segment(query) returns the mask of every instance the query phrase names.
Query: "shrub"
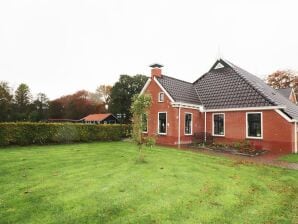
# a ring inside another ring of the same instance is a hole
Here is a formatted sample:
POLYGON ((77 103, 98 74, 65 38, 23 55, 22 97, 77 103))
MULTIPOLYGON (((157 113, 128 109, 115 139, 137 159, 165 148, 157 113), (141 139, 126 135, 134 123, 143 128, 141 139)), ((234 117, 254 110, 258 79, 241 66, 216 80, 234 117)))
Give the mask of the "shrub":
POLYGON ((85 124, 63 123, 39 123, 21 122, 19 123, 0 123, 0 146, 13 145, 45 144, 52 143, 64 143, 77 142, 100 141, 115 141, 127 137, 131 129, 129 125, 99 125, 85 124))

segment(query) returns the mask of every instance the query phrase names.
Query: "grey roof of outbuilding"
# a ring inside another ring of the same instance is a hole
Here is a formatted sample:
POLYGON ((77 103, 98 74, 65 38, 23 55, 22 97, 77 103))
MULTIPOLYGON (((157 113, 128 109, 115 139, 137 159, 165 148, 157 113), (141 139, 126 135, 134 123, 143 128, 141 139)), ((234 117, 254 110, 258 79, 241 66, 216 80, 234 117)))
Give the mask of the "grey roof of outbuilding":
POLYGON ((163 86, 173 99, 174 101, 179 102, 194 104, 198 104, 201 105, 201 103, 195 90, 193 84, 188 82, 184 81, 174 78, 164 75, 161 75, 163 76, 157 78, 158 82, 163 86))
POLYGON ((289 88, 276 89, 276 91, 280 93, 282 95, 288 99, 289 99, 292 89, 292 88, 289 87, 289 88))
POLYGON ((287 99, 274 89, 266 84, 263 80, 225 60, 221 59, 214 64, 210 70, 193 83, 187 82, 163 75, 157 79, 175 101, 180 102, 202 105, 207 109, 220 109, 235 108, 258 107, 275 106, 286 107, 282 111, 290 117, 298 120, 298 106, 287 99), (216 67, 219 62, 223 66, 216 67))

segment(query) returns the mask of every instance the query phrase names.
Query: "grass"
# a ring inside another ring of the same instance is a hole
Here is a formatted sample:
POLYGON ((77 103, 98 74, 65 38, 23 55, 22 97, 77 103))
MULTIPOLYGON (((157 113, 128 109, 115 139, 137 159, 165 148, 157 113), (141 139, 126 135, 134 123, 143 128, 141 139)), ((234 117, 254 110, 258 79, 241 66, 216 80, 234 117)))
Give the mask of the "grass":
POLYGON ((298 163, 298 154, 290 154, 285 156, 284 156, 281 158, 279 159, 285 161, 292 163, 298 163))
POLYGON ((259 166, 237 162, 222 158, 196 153, 176 150, 163 147, 156 147, 146 151, 146 163, 136 163, 137 153, 136 146, 130 143, 115 142, 113 143, 97 143, 47 146, 13 147, 0 149, 0 223, 149 223, 255 223, 298 223, 298 171, 289 170, 265 166, 259 166))

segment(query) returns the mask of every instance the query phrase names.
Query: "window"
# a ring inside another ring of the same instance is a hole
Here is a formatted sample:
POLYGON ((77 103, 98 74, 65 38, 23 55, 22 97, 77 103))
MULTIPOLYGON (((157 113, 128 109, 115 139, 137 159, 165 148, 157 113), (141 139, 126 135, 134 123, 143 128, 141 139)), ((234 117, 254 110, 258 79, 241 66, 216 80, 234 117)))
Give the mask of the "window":
POLYGON ((247 129, 246 127, 247 138, 262 138, 262 113, 260 112, 248 112, 246 115, 246 123, 247 129))
POLYGON ((166 126, 167 124, 167 113, 165 112, 159 112, 158 115, 158 134, 166 134, 167 130, 166 126))
POLYGON ((219 69, 225 67, 220 63, 218 63, 215 67, 214 69, 219 69))
POLYGON ((224 136, 225 132, 224 134, 224 117, 225 117, 223 113, 219 113, 221 114, 213 114, 213 135, 216 136, 224 136))
POLYGON ((191 135, 192 133, 192 114, 190 113, 185 113, 185 135, 191 135))
POLYGON ((164 102, 164 93, 162 92, 160 92, 158 96, 158 102, 164 102))
POLYGON ((148 131, 148 121, 147 114, 144 114, 142 117, 142 129, 143 133, 147 133, 148 131))

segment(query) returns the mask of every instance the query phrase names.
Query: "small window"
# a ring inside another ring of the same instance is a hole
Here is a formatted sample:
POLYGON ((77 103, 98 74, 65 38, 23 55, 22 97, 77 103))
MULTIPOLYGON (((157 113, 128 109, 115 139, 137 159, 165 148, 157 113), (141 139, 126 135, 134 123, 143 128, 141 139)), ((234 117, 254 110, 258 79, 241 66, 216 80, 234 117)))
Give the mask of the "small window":
POLYGON ((162 92, 160 92, 158 96, 158 102, 164 102, 164 93, 162 92))
POLYGON ((214 69, 219 69, 225 67, 220 63, 218 63, 215 67, 214 69))
POLYGON ((216 136, 224 136, 224 114, 222 113, 220 114, 213 114, 213 135, 216 136))
POLYGON ((247 113, 247 137, 250 138, 262 138, 262 116, 261 112, 257 112, 259 113, 247 113))
POLYGON ((164 112, 159 112, 158 115, 158 134, 166 134, 167 130, 166 126, 167 124, 167 114, 164 112))
POLYGON ((147 114, 144 114, 142 117, 142 129, 143 133, 147 133, 148 131, 148 121, 147 114))
POLYGON ((185 135, 191 135, 192 133, 192 114, 190 113, 186 113, 185 116, 185 135))

